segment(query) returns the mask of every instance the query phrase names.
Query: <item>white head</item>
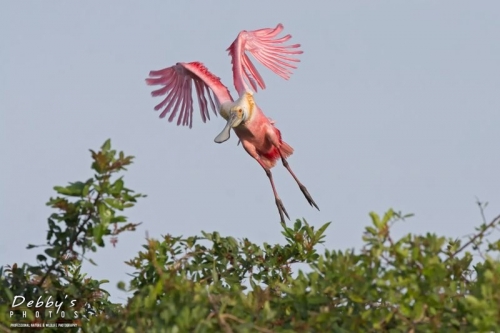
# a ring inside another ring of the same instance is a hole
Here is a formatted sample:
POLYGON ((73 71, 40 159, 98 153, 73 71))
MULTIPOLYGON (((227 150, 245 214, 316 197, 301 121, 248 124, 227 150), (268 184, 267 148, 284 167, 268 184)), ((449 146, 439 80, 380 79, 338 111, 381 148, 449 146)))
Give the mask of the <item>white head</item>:
POLYGON ((222 117, 227 120, 227 124, 219 135, 213 140, 217 143, 221 143, 227 141, 230 137, 230 132, 231 128, 235 128, 239 126, 244 126, 245 122, 249 120, 252 116, 255 105, 252 93, 246 91, 237 101, 233 102, 227 102, 221 105, 220 112, 222 117))

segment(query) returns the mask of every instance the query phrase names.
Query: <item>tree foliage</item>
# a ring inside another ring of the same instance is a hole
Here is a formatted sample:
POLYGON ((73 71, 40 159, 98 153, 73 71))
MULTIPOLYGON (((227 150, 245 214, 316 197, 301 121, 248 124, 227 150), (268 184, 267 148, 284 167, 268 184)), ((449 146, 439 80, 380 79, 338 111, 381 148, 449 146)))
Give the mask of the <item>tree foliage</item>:
POLYGON ((433 234, 417 235, 410 234, 395 240, 391 234, 392 225, 411 216, 389 210, 382 215, 370 213, 371 220, 363 236, 364 246, 359 250, 330 250, 322 246, 329 223, 316 228, 304 220, 298 220, 290 226, 282 225, 285 245, 257 244, 246 238, 240 240, 214 232, 204 232, 199 236, 186 237, 169 235, 147 239, 142 251, 125 264, 134 268, 133 278, 126 284, 120 281, 119 288, 134 292, 125 304, 114 304, 109 299, 109 293, 101 286, 108 281, 97 281, 81 272, 82 260, 92 260, 86 256, 107 244, 115 246, 119 233, 135 230, 138 224, 129 222, 122 212, 144 196, 126 188, 121 174, 134 158, 112 150, 108 139, 98 152, 91 151, 93 178, 54 188, 58 195, 47 203, 55 210, 48 219, 48 231, 45 246, 27 245, 31 249, 46 249, 36 256, 37 264, 7 265, 0 269, 0 332, 32 331, 32 328, 14 327, 13 324, 47 324, 43 331, 61 331, 61 327, 46 327, 53 322, 79 325, 67 330, 91 332, 424 332, 500 332, 500 242, 492 234, 500 224, 500 215, 488 223, 484 214, 485 204, 478 204, 484 221, 467 240, 451 239, 433 234), (294 268, 299 263, 303 269, 294 268))

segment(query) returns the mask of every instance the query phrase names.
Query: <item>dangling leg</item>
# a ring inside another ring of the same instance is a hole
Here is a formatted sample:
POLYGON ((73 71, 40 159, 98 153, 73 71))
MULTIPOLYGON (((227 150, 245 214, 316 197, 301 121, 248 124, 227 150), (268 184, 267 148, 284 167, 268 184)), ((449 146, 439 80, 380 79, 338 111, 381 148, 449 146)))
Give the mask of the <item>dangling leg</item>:
POLYGON ((283 156, 280 150, 278 149, 280 152, 281 159, 284 167, 288 170, 297 183, 300 189, 304 195, 311 206, 313 206, 319 210, 319 208, 314 201, 309 193, 307 189, 299 180, 291 169, 288 163, 284 157, 283 156))
POLYGON ((289 216, 277 192, 270 169, 267 165, 263 163, 261 159, 254 146, 246 140, 241 140, 244 149, 246 150, 248 154, 254 158, 262 167, 265 171, 270 181, 275 199, 276 205, 278 209, 282 224, 286 222, 284 216, 286 216, 290 220, 289 216))
POLYGON ((257 160, 261 166, 262 166, 266 173, 270 181, 275 199, 276 205, 278 209, 282 224, 283 223, 285 223, 284 215, 290 220, 289 216, 277 192, 270 169, 262 163, 260 159, 257 159, 257 160))

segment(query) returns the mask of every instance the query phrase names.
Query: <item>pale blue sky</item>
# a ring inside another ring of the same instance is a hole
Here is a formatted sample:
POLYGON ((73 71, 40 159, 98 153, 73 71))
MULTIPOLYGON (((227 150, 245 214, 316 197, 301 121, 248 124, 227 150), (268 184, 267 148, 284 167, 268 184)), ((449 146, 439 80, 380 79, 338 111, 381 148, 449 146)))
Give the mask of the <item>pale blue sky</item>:
POLYGON ((292 219, 303 217, 316 226, 332 220, 325 246, 337 249, 358 247, 371 210, 381 213, 391 207, 417 216, 395 228, 398 234, 434 232, 454 237, 468 234, 481 221, 474 197, 490 202, 487 217, 499 213, 500 156, 498 152, 500 120, 500 1, 454 1, 341 1, 235 2, 221 1, 165 2, 114 1, 81 3, 65 1, 2 1, 0 20, 1 204, 0 264, 33 261, 37 251, 24 249, 28 243, 44 243, 50 209, 45 206, 54 186, 91 177, 88 148, 96 149, 109 137, 115 147, 137 157, 125 178, 127 186, 148 195, 129 214, 132 220, 144 222, 137 232, 121 236, 117 248, 107 247, 93 256, 99 267, 85 267, 96 278, 110 278, 114 300, 123 300, 126 295, 114 291, 117 280, 127 280, 130 269, 123 263, 141 249, 146 231, 154 238, 166 233, 192 235, 215 230, 238 238, 247 237, 256 242, 282 242, 278 215, 267 177, 261 167, 247 155, 234 137, 220 146, 212 141, 226 123, 219 117, 203 125, 196 110, 192 131, 160 119, 153 108, 160 100, 149 97, 151 89, 143 82, 150 70, 163 68, 181 61, 201 61, 232 90, 230 59, 225 51, 239 31, 273 27, 280 21, 304 50, 298 69, 288 82, 264 68, 261 72, 269 89, 254 96, 264 111, 275 120, 285 140, 296 149, 289 163, 307 187, 322 211, 311 209, 292 178, 280 164, 273 170, 278 190, 292 219))

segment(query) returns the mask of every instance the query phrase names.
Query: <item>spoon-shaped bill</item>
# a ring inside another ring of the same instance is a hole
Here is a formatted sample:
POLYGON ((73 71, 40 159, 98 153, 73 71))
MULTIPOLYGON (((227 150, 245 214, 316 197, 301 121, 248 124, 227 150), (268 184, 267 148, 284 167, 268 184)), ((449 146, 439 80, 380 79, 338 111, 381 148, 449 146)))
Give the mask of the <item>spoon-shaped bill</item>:
POLYGON ((238 119, 237 113, 231 112, 226 125, 222 131, 214 140, 217 143, 222 143, 226 141, 230 138, 230 131, 233 126, 237 123, 238 119))

